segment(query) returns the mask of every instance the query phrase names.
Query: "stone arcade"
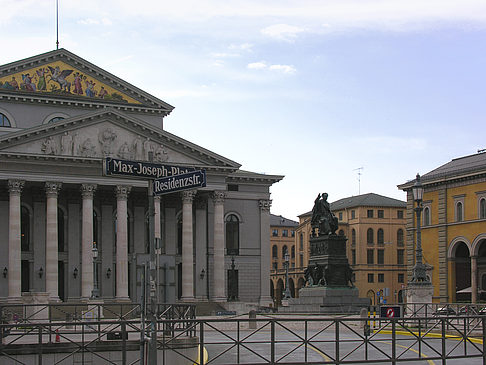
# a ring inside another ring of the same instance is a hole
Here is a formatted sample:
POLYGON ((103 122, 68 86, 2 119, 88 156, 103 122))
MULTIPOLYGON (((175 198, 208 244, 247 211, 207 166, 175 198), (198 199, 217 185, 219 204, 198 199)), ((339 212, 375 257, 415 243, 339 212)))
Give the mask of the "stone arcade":
POLYGON ((190 301, 212 301, 223 302, 227 301, 228 275, 233 257, 239 283, 237 297, 244 302, 262 305, 271 303, 268 275, 270 270, 269 246, 270 186, 283 177, 242 171, 237 163, 165 131, 163 121, 173 107, 63 49, 0 66, 0 267, 2 271, 0 297, 6 302, 23 303, 47 297, 50 302, 88 300, 93 288, 93 269, 95 264, 99 274, 97 279, 101 301, 138 302, 141 292, 141 272, 148 259, 147 178, 103 175, 103 159, 108 158, 147 162, 152 154, 154 163, 167 165, 169 172, 188 166, 206 171, 206 187, 155 197, 155 236, 161 241, 161 253, 158 257, 158 281, 157 294, 159 302, 190 301), (93 244, 99 250, 98 258, 94 263, 92 253, 93 244))

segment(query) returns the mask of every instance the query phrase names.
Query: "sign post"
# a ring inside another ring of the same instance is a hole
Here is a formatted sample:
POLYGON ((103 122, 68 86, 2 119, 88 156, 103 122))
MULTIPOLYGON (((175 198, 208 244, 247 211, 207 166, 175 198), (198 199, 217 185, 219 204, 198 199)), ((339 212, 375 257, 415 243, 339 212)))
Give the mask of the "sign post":
MULTIPOLYGON (((116 175, 122 175, 130 177, 148 178, 148 207, 149 229, 149 246, 150 250, 149 269, 149 286, 150 308, 148 315, 150 322, 150 329, 148 359, 148 363, 152 365, 157 365, 157 333, 156 329, 157 323, 157 269, 155 239, 155 216, 154 195, 161 195, 186 190, 190 190, 200 187, 206 187, 206 173, 203 169, 197 170, 193 167, 161 164, 153 163, 153 153, 151 150, 148 155, 150 162, 133 161, 117 159, 109 157, 103 161, 103 174, 107 176, 116 175)), ((143 293, 147 292, 142 288, 143 293)))

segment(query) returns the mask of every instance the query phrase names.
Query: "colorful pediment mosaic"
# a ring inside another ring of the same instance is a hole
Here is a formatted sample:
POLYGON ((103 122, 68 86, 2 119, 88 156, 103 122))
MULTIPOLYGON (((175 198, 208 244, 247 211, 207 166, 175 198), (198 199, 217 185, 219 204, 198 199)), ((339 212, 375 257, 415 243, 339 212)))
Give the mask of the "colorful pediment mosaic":
POLYGON ((61 61, 56 61, 46 65, 26 70, 0 78, 0 89, 16 91, 20 91, 64 95, 62 96, 71 95, 80 96, 88 98, 101 99, 109 101, 122 102, 136 104, 141 104, 140 102, 124 94, 102 82, 85 74, 81 71, 61 61))

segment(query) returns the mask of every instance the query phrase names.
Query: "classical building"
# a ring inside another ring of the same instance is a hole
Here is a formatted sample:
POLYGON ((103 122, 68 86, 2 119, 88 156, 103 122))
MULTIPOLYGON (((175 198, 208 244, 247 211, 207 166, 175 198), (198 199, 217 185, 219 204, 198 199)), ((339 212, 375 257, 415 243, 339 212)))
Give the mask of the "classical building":
POLYGON ((270 227, 271 267, 270 278, 271 294, 275 304, 280 305, 286 281, 285 254, 288 254, 289 274, 289 284, 290 296, 295 297, 304 283, 303 274, 304 266, 304 262, 302 254, 297 252, 295 238, 295 230, 298 225, 298 222, 272 214, 270 216, 270 227))
MULTIPOLYGON (((403 290, 405 286, 407 270, 405 260, 406 255, 405 238, 405 220, 406 202, 371 193, 341 199, 330 204, 332 211, 338 219, 338 229, 337 234, 344 234, 348 239, 346 246, 348 260, 353 270, 353 280, 361 296, 370 298, 372 304, 402 302, 405 296, 403 290)), ((310 220, 313 212, 308 212, 299 216, 299 225, 296 231, 296 243, 303 248, 298 254, 302 255, 306 267, 309 259, 309 240, 311 232, 310 220)))
POLYGON ((148 190, 150 179, 173 176, 192 169, 206 170, 206 187, 170 193, 155 197, 155 236, 158 243, 156 293, 159 301, 227 301, 229 270, 237 281, 231 283, 238 300, 266 305, 271 303, 269 276, 270 268, 270 186, 283 176, 259 174, 240 170, 240 164, 183 139, 164 130, 164 117, 169 115, 173 107, 64 49, 60 49, 0 67, 0 267, 3 283, 0 287, 0 298, 13 302, 31 301, 33 296, 44 297, 51 301, 76 301, 90 299, 94 287, 99 287, 100 299, 107 301, 138 301, 141 295, 142 273, 149 257, 148 190), (126 175, 108 175, 104 166, 108 157, 143 163, 119 169, 126 175), (134 171, 144 171, 147 177, 134 176, 134 171), (146 169, 150 160, 159 169, 146 169), (231 257, 235 257, 235 267, 231 270, 231 257), (99 255, 94 259, 93 248, 99 255))
MULTIPOLYGON (((477 301, 486 299, 486 153, 478 153, 473 155, 457 158, 421 176, 421 182, 424 188, 421 219, 421 230, 423 258, 429 269, 428 274, 434 287, 433 301, 438 302, 477 301)), ((414 251, 415 247, 416 219, 413 211, 414 205, 411 188, 416 183, 414 179, 398 187, 407 192, 407 264, 411 276, 411 269, 415 263, 414 251)))

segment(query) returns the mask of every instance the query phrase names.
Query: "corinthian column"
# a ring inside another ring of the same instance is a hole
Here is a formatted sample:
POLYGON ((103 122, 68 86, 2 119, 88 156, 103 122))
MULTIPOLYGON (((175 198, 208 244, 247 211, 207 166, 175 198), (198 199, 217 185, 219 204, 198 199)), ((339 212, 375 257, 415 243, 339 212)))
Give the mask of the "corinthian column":
POLYGON ((47 199, 46 210, 46 248, 45 252, 46 256, 46 270, 45 274, 46 286, 46 291, 49 295, 50 300, 55 301, 59 301, 58 290, 58 194, 62 185, 60 182, 46 182, 45 187, 47 199))
POLYGON ((93 243, 93 198, 96 188, 96 184, 82 184, 81 188, 82 198, 82 227, 81 272, 81 297, 85 299, 90 298, 93 287, 93 259, 92 255, 93 243))
POLYGON ((8 279, 8 293, 10 300, 20 300, 21 296, 21 225, 21 204, 20 196, 25 182, 20 180, 8 180, 9 194, 9 228, 8 279))
POLYGON ((272 301, 270 294, 270 222, 270 214, 271 200, 259 200, 260 214, 260 265, 261 269, 260 274, 260 305, 264 306, 268 306, 272 301))
POLYGON ((213 299, 215 301, 221 302, 226 301, 225 289, 226 287, 225 282, 224 261, 224 205, 225 193, 222 191, 215 191, 212 195, 214 206, 214 253, 213 257, 214 263, 214 269, 213 276, 214 280, 213 285, 214 290, 213 299))
POLYGON ((117 299, 128 300, 128 236, 127 221, 128 217, 127 208, 127 198, 131 188, 130 186, 116 186, 117 208, 117 216, 116 239, 116 295, 117 299))
POLYGON ((182 289, 182 295, 181 299, 185 301, 194 301, 194 285, 193 272, 194 268, 193 255, 193 220, 192 209, 194 196, 196 195, 196 191, 192 190, 182 192, 182 201, 183 205, 182 214, 182 289))

